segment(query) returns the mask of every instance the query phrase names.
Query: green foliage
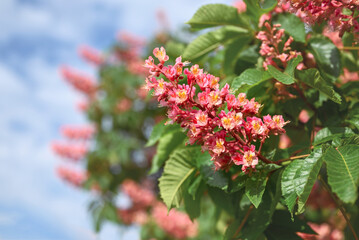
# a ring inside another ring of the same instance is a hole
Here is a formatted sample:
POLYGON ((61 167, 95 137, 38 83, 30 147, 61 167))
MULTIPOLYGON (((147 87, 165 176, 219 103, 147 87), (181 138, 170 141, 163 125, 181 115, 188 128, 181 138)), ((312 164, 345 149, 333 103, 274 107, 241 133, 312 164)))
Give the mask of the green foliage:
POLYGON ((309 156, 304 159, 295 160, 285 168, 282 177, 282 182, 281 187, 285 202, 291 214, 298 199, 298 212, 303 212, 305 203, 306 202, 313 186, 317 178, 320 169, 323 162, 322 155, 322 151, 320 148, 316 148, 309 156))
POLYGON ((184 133, 180 131, 171 131, 173 132, 169 132, 164 135, 159 139, 159 143, 157 147, 157 152, 155 156, 154 157, 153 156, 151 169, 149 173, 150 174, 156 173, 163 165, 170 155, 178 146, 182 145, 185 138, 186 137, 184 133))
POLYGON ((310 39, 309 44, 311 50, 316 60, 321 73, 324 74, 328 74, 336 78, 340 75, 341 69, 340 55, 339 51, 335 45, 328 38, 318 37, 314 37, 310 39))
POLYGON ((274 22, 276 24, 281 24, 280 28, 284 29, 286 33, 293 37, 294 40, 296 41, 305 43, 306 33, 304 24, 296 15, 288 13, 284 13, 286 14, 282 14, 278 15, 274 22))
POLYGON ((208 32, 198 37, 187 46, 183 54, 183 58, 187 60, 192 60, 201 57, 218 48, 219 46, 228 44, 236 40, 244 37, 248 32, 247 30, 242 28, 230 26, 227 26, 208 32))
POLYGON ((186 148, 184 149, 178 149, 172 153, 165 165, 163 173, 159 180, 159 184, 160 192, 161 197, 170 210, 173 206, 179 207, 182 197, 182 188, 186 181, 191 178, 196 169, 193 163, 193 159, 192 157, 196 150, 195 148, 186 148))
POLYGON ((357 192, 359 175, 359 145, 346 145, 335 148, 331 147, 328 148, 324 156, 325 161, 327 165, 328 181, 333 191, 343 202, 348 203, 354 203, 358 196, 357 192))
POLYGON ((320 130, 316 135, 313 143, 314 145, 318 145, 332 140, 336 138, 342 138, 349 137, 353 136, 354 132, 349 128, 345 127, 328 127, 320 130))
POLYGON ((341 103, 341 98, 339 94, 333 90, 333 86, 332 86, 322 78, 318 70, 314 69, 309 69, 307 70, 297 71, 297 78, 302 82, 316 89, 325 95, 330 99, 335 102, 339 104, 341 103))
POLYGON ((245 184, 245 193, 248 198, 257 209, 260 203, 261 203, 263 194, 267 183, 268 177, 267 178, 268 172, 266 171, 261 171, 258 173, 253 174, 250 178, 248 178, 245 184))
POLYGON ((244 27, 243 20, 241 20, 237 10, 235 7, 229 6, 222 4, 209 4, 201 7, 197 11, 191 19, 186 23, 191 25, 191 27, 196 29, 212 27, 224 25, 230 25, 244 27))
POLYGON ((260 18, 262 14, 269 12, 274 9, 277 4, 277 1, 273 0, 256 1, 254 0, 244 0, 244 1, 246 4, 247 9, 246 14, 248 14, 248 15, 253 22, 253 25, 258 26, 259 18, 260 18))
POLYGON ((234 79, 232 83, 232 88, 233 90, 237 90, 239 89, 244 92, 244 91, 248 91, 250 88, 254 87, 267 80, 271 78, 271 76, 266 72, 256 69, 255 69, 249 68, 251 69, 246 69, 242 74, 234 79))
POLYGON ((296 82, 296 80, 294 76, 294 71, 297 66, 303 59, 300 55, 295 58, 289 61, 288 64, 288 65, 284 72, 279 71, 279 70, 271 65, 268 66, 268 71, 272 77, 286 85, 296 82))

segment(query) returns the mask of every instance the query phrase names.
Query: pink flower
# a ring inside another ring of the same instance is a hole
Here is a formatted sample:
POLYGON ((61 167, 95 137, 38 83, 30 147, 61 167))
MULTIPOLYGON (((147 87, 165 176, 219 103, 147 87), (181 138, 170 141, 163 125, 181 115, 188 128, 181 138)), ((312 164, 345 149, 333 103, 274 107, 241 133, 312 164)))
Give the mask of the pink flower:
POLYGON ((124 98, 119 101, 118 102, 116 106, 118 111, 121 112, 125 112, 131 109, 132 105, 132 101, 130 99, 124 98))
POLYGON ((166 55, 166 52, 164 48, 162 46, 159 50, 159 48, 155 48, 153 51, 153 55, 162 63, 163 63, 169 59, 168 55, 166 55))
POLYGON ((202 112, 201 110, 197 112, 195 116, 196 120, 196 125, 202 127, 207 125, 208 121, 208 115, 204 112, 202 112))
POLYGON ((248 169, 246 168, 255 168, 255 167, 258 163, 258 158, 255 151, 255 146, 253 145, 251 145, 250 148, 247 147, 244 149, 245 151, 242 158, 242 170, 245 171, 248 169))
POLYGON ((64 136, 70 139, 81 140, 87 140, 91 138, 95 131, 95 129, 91 126, 63 126, 61 129, 63 136, 64 136))
POLYGON ((135 182, 135 181, 127 179, 122 184, 121 189, 124 193, 130 197, 133 204, 136 208, 145 208, 151 206, 156 200, 154 195, 153 192, 148 189, 144 188, 140 185, 135 182))
POLYGON ((265 59, 263 66, 266 70, 268 65, 271 65, 277 68, 281 67, 285 68, 288 61, 301 54, 295 51, 292 51, 290 46, 293 41, 293 37, 289 37, 282 48, 279 48, 281 42, 284 35, 284 29, 278 29, 280 26, 280 24, 273 25, 273 28, 268 22, 264 22, 265 30, 261 31, 257 34, 257 39, 262 41, 260 48, 260 53, 265 59), (272 59, 279 59, 283 66, 278 66, 272 59))
POLYGON ((80 56, 90 63, 95 64, 93 65, 99 66, 103 64, 105 60, 103 56, 97 50, 85 45, 81 46, 80 46, 78 51, 79 51, 80 56))
POLYGON ((269 121, 264 124, 261 119, 255 116, 259 115, 259 110, 261 106, 254 98, 249 101, 244 93, 240 93, 237 97, 231 93, 230 85, 226 84, 223 88, 219 89, 219 78, 205 72, 196 65, 193 65, 189 71, 186 63, 182 65, 181 58, 177 58, 176 63, 181 68, 180 72, 171 66, 164 66, 164 62, 160 60, 159 64, 153 63, 149 69, 149 75, 146 80, 147 90, 154 90, 160 104, 168 108, 168 116, 170 119, 166 124, 177 122, 187 131, 188 143, 201 145, 203 151, 209 151, 216 169, 227 169, 233 165, 233 161, 236 165, 247 165, 243 168, 245 172, 248 166, 254 168, 258 162, 257 153, 253 147, 252 142, 259 140, 263 143, 270 133, 276 134, 285 132, 283 127, 286 123, 281 116, 268 117, 264 117, 264 121, 269 121), (187 76, 187 84, 178 84, 184 78, 183 73, 187 76))
POLYGON ((246 12, 246 4, 241 0, 237 1, 235 1, 233 5, 237 8, 239 13, 246 12))
POLYGON ((57 174, 60 178, 74 186, 79 187, 84 183, 87 178, 86 173, 82 171, 61 166, 58 166, 56 170, 57 174))
POLYGON ((187 214, 178 211, 173 208, 168 214, 167 207, 160 203, 154 207, 152 211, 152 215, 155 221, 159 227, 163 229, 166 233, 175 238, 180 239, 184 239, 191 238, 197 236, 198 232, 198 224, 196 221, 192 222, 187 214))
POLYGON ((76 89, 82 92, 87 95, 91 96, 95 93, 97 86, 96 88, 95 82, 92 78, 76 71, 68 67, 65 66, 61 68, 60 67, 60 71, 65 80, 66 80, 76 89))
POLYGON ((86 145, 82 143, 81 144, 67 143, 63 143, 56 142, 52 143, 52 150, 61 157, 76 161, 80 160, 80 159, 84 158, 88 150, 86 145))

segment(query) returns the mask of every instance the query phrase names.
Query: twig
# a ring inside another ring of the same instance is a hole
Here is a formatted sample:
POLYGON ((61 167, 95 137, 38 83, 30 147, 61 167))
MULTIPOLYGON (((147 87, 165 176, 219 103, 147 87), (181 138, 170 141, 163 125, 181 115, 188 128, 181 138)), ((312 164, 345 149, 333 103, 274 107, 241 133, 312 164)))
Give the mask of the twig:
POLYGON ((250 214, 253 209, 253 205, 251 205, 248 210, 241 223, 233 236, 232 239, 236 239, 235 238, 240 232, 247 220, 250 214))
POLYGON ((341 212, 347 223, 347 224, 351 231, 355 239, 355 240, 359 240, 358 236, 357 236, 355 231, 348 217, 344 208, 340 202, 340 200, 334 195, 330 189, 330 188, 321 176, 319 176, 319 179, 324 187, 330 194, 332 198, 335 202, 341 212))
POLYGON ((345 46, 344 47, 340 47, 339 50, 359 50, 359 46, 354 47, 356 46, 353 47, 345 46))
POLYGON ((303 155, 295 156, 284 159, 282 159, 274 162, 277 163, 283 163, 281 162, 289 161, 302 158, 309 156, 311 154, 305 154, 303 155))

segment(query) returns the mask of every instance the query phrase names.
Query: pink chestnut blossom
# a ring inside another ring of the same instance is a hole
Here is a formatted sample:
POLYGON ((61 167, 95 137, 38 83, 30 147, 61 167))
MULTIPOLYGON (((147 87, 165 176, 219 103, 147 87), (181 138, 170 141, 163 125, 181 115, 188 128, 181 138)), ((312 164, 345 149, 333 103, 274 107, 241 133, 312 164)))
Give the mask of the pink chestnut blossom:
POLYGON ((230 85, 226 84, 223 88, 219 88, 219 78, 205 72, 196 65, 183 69, 189 63, 182 63, 180 57, 176 59, 176 65, 163 66, 167 58, 164 47, 153 51, 161 63, 155 64, 151 56, 146 62, 145 66, 149 71, 149 75, 146 80, 147 90, 154 90, 154 95, 160 103, 160 105, 168 108, 168 116, 171 120, 166 123, 179 123, 183 129, 187 129, 188 143, 201 145, 203 151, 208 151, 211 156, 216 169, 229 169, 233 164, 242 165, 243 171, 247 172, 247 168, 254 169, 259 160, 268 161, 260 154, 260 150, 256 151, 252 142, 259 140, 263 143, 270 134, 274 134, 285 133, 284 125, 288 123, 284 121, 282 116, 277 115, 272 118, 269 115, 262 120, 259 116, 259 110, 261 106, 254 98, 248 100, 245 94, 241 93, 236 96, 231 93, 230 85), (183 74, 187 76, 187 83, 183 83, 184 78, 183 74))

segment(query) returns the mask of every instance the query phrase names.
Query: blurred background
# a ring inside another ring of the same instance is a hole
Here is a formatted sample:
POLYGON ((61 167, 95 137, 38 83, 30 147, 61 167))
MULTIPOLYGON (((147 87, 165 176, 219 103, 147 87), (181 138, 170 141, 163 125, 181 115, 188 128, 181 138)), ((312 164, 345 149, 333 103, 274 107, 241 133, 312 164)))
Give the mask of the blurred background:
POLYGON ((88 192, 84 192, 67 185, 56 176, 55 169, 61 160, 52 153, 50 146, 51 141, 60 137, 59 127, 65 123, 80 124, 87 122, 84 115, 76 109, 76 104, 81 100, 81 96, 69 87, 60 77, 59 66, 65 64, 96 76, 96 70, 81 60, 77 54, 78 46, 82 44, 90 45, 104 52, 114 42, 119 31, 126 31, 148 39, 163 28, 156 17, 159 11, 165 14, 169 31, 174 32, 181 28, 201 5, 212 3, 221 3, 232 4, 232 1, 196 1, 186 0, 182 1, 108 0, 75 0, 70 2, 61 0, 0 0, 0 112, 0 162, 0 239, 119 239, 138 239, 138 229, 134 227, 126 230, 120 229, 116 225, 106 224, 98 235, 94 233, 87 207, 90 197, 88 192))

